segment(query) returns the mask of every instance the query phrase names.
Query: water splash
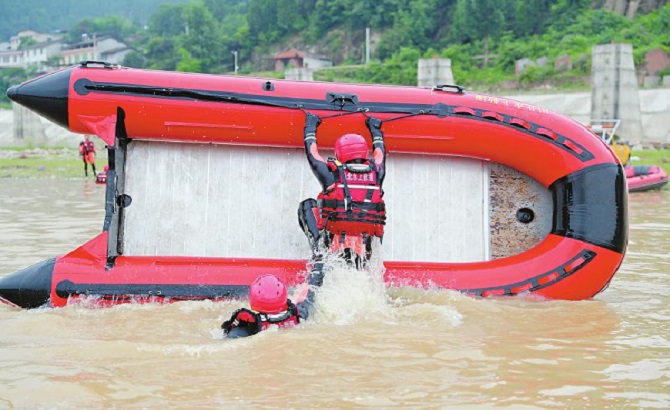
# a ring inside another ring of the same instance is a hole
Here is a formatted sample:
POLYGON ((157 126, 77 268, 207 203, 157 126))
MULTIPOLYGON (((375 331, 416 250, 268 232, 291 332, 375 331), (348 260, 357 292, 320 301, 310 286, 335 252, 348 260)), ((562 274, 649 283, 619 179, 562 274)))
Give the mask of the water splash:
POLYGON ((317 291, 317 306, 315 318, 317 322, 344 325, 355 323, 358 319, 366 319, 373 315, 388 314, 390 306, 383 279, 384 271, 380 244, 375 240, 373 244, 373 256, 363 269, 357 269, 347 265, 345 261, 333 254, 327 254, 324 260, 325 266, 324 270, 325 274, 323 285, 317 291))

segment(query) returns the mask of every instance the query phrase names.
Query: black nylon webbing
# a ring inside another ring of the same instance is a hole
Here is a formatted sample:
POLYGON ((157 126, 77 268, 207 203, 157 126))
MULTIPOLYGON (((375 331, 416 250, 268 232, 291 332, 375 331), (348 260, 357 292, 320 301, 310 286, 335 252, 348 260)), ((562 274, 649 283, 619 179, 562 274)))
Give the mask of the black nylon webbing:
POLYGON ((343 165, 340 163, 336 163, 339 172, 341 181, 343 185, 344 194, 345 198, 345 211, 350 212, 352 204, 352 200, 349 189, 346 179, 346 175, 344 172, 343 165))

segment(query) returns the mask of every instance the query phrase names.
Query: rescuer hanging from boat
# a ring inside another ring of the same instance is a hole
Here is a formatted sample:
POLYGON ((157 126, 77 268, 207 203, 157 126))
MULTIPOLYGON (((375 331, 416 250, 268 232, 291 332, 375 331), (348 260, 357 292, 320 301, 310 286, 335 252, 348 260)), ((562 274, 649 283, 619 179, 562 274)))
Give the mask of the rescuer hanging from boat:
POLYGON ((369 116, 365 121, 371 134, 373 143, 372 158, 368 157, 370 150, 365 138, 358 134, 345 134, 339 137, 335 144, 336 158, 325 159, 319 154, 316 135, 321 119, 314 114, 306 113, 306 122, 303 135, 306 155, 311 168, 322 188, 316 200, 312 198, 302 201, 298 210, 299 223, 309 240, 316 266, 321 262, 324 250, 339 254, 352 266, 362 268, 371 257, 373 237, 383 238, 386 215, 382 186, 385 175, 386 154, 383 134, 381 130, 382 120, 369 116))
POLYGON ((305 152, 312 170, 323 189, 316 199, 310 198, 301 202, 298 211, 299 223, 308 239, 312 250, 313 268, 308 278, 305 298, 294 305, 288 297, 284 283, 274 275, 264 275, 257 278, 251 286, 249 297, 251 309, 238 309, 221 325, 227 338, 235 338, 251 336, 273 325, 283 328, 290 327, 309 317, 314 304, 316 288, 322 286, 324 274, 323 255, 327 251, 337 254, 351 266, 363 268, 372 255, 372 241, 374 237, 382 239, 386 217, 382 186, 385 173, 386 152, 380 120, 370 116, 365 121, 371 134, 373 143, 373 154, 369 159, 370 149, 365 138, 358 134, 345 134, 338 138, 335 144, 336 158, 324 159, 318 152, 316 132, 322 120, 317 116, 307 112, 304 133, 305 152))

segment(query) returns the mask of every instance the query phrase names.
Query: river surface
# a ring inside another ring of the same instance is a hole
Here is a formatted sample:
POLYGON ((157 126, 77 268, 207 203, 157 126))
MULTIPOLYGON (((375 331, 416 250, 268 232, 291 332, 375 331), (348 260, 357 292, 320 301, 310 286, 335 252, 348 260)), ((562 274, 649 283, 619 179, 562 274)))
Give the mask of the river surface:
MULTIPOLYGON (((125 305, 97 310, 74 305, 58 309, 21 310, 0 304, 0 409, 141 408, 394 408, 599 408, 670 408, 670 190, 630 194, 630 244, 624 263, 607 290, 591 300, 578 302, 544 301, 527 297, 476 300, 450 291, 396 289, 384 292, 377 281, 345 270, 325 284, 316 319, 290 331, 267 331, 250 339, 223 340, 219 325, 241 302, 183 302, 166 305, 125 305)), ((102 231, 104 187, 82 180, 0 179, 0 277, 29 265, 72 250, 102 231)))

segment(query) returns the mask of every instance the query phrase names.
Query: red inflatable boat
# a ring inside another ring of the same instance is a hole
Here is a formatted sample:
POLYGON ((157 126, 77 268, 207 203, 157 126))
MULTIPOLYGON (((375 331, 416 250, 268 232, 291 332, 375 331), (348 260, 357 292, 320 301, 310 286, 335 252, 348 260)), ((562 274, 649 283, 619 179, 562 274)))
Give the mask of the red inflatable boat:
POLYGON ((659 166, 653 165, 639 165, 637 166, 628 166, 625 169, 629 192, 637 192, 660 189, 668 183, 668 174, 664 169, 659 166))
POLYGON ((0 279, 0 300, 19 307, 62 306, 78 298, 94 296, 109 304, 137 301, 164 301, 202 299, 222 299, 245 295, 251 282, 261 274, 272 273, 295 285, 303 280, 307 260, 219 257, 125 256, 121 244, 123 214, 131 199, 124 194, 126 146, 133 140, 301 148, 305 110, 330 119, 319 130, 319 143, 331 147, 342 130, 366 134, 362 113, 382 119, 388 152, 466 157, 502 164, 528 175, 552 193, 553 209, 550 233, 536 246, 520 254, 481 262, 461 263, 385 261, 385 279, 390 286, 436 286, 482 297, 531 293, 553 299, 577 300, 590 298, 606 288, 623 260, 627 244, 627 191, 623 167, 609 148, 586 127, 573 120, 541 108, 511 100, 465 92, 458 86, 426 88, 286 81, 131 69, 89 61, 9 88, 8 97, 76 133, 96 134, 110 146, 104 232, 70 253, 40 263, 0 279))

